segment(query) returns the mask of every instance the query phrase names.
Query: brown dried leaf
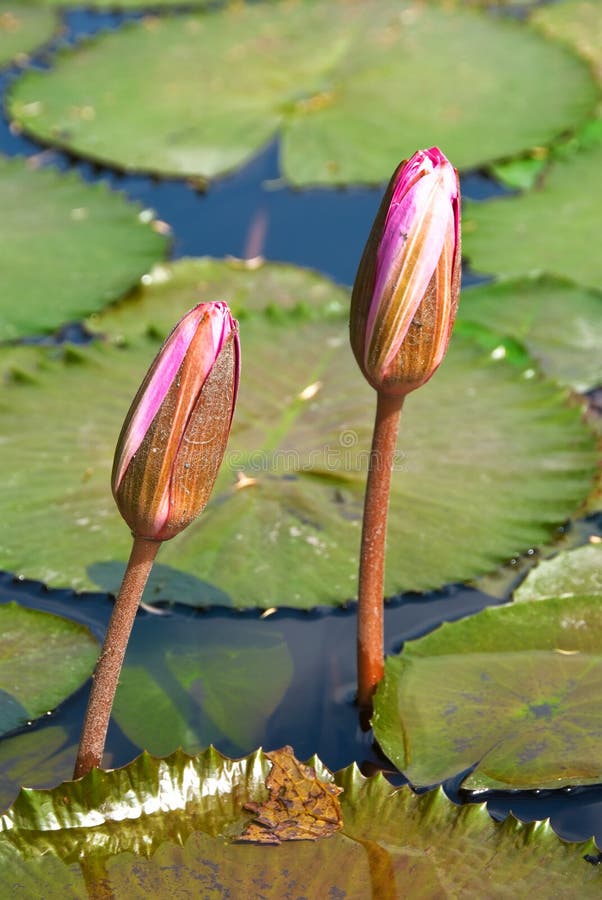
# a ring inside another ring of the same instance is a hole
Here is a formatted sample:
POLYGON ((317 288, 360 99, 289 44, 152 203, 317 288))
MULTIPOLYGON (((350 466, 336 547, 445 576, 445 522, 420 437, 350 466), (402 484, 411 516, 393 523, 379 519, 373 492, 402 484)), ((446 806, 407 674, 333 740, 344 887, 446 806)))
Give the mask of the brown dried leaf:
POLYGON ((255 818, 237 840, 272 844, 295 840, 315 840, 333 835, 342 825, 342 816, 338 795, 343 789, 332 783, 322 781, 317 775, 315 769, 298 761, 290 745, 266 754, 273 765, 266 779, 266 786, 270 793, 269 799, 262 804, 248 803, 243 807, 254 813, 255 818))

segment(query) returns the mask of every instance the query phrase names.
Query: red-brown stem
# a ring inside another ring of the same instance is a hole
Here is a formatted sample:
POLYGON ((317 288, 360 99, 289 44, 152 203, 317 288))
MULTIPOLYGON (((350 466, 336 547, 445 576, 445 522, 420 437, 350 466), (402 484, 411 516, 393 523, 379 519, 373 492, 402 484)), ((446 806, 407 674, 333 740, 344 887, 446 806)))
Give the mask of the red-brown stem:
POLYGON ((161 542, 135 537, 132 549, 120 590, 115 602, 103 645, 96 667, 81 735, 73 777, 78 778, 88 773, 92 768, 101 766, 110 716, 120 673, 129 639, 142 594, 161 542))
POLYGON ((384 634, 383 617, 385 554, 388 510, 391 476, 403 397, 387 397, 378 393, 373 439, 366 487, 360 557, 358 596, 358 627, 357 650, 358 685, 358 705, 364 713, 371 711, 373 694, 384 673, 384 634))

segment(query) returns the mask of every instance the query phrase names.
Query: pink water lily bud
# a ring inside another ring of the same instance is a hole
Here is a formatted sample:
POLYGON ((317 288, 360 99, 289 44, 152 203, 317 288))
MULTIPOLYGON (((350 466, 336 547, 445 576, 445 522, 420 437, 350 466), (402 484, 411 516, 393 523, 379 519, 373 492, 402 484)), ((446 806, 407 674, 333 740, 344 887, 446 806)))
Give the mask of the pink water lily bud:
POLYGON ((177 534, 202 512, 209 498, 226 448, 237 395, 240 363, 240 350, 237 325, 225 302, 199 304, 182 318, 168 337, 151 366, 129 410, 117 443, 112 476, 112 490, 120 511, 135 536, 163 541, 177 534))
POLYGON ((402 397, 428 381, 440 364, 446 352, 457 308, 460 286, 461 255, 459 178, 456 171, 441 151, 435 147, 416 153, 397 168, 384 195, 358 268, 351 300, 350 333, 352 348, 362 372, 373 387, 385 395, 402 397))

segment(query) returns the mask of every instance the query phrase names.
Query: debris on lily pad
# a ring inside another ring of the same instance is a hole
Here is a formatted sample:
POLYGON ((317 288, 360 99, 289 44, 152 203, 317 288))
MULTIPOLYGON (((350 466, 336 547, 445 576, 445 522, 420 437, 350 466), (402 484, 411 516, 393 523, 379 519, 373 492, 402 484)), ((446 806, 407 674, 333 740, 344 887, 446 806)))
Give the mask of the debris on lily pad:
POLYGON ((335 784, 318 777, 314 768, 296 760, 292 747, 286 746, 279 750, 265 754, 273 765, 265 783, 271 795, 264 803, 248 802, 243 807, 254 814, 254 818, 238 840, 277 845, 283 841, 314 840, 330 836, 342 827, 342 817, 340 803, 337 798, 343 789, 335 784))

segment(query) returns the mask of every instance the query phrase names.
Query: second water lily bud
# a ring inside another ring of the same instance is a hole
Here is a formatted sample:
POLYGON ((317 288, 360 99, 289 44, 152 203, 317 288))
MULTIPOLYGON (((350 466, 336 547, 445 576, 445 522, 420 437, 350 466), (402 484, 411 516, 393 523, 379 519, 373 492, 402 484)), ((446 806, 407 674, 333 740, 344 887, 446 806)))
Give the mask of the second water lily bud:
POLYGON ((352 348, 364 375, 374 388, 385 395, 402 397, 426 382, 434 373, 444 357, 451 333, 459 298, 461 257, 460 222, 460 193, 457 172, 437 147, 419 152, 398 167, 390 182, 377 215, 359 266, 352 294, 350 326, 352 348))
POLYGON ((170 334, 150 368, 128 412, 117 444, 112 477, 113 493, 120 511, 135 536, 160 541, 173 537, 199 515, 209 499, 227 444, 238 388, 240 353, 237 326, 226 303, 202 303, 186 314, 170 334))

